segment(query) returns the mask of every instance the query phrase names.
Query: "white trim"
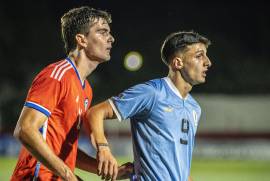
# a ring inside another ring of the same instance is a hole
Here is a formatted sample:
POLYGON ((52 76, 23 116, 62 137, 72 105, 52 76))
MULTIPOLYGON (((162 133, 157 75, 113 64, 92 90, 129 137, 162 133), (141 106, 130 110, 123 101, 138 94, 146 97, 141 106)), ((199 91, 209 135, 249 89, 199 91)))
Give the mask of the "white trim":
POLYGON ((46 136, 48 124, 48 118, 44 123, 43 127, 43 131, 42 135, 44 140, 46 140, 46 136))
POLYGON ((174 93, 181 99, 186 100, 188 96, 188 95, 184 98, 182 97, 178 90, 175 86, 171 79, 169 77, 165 77, 163 78, 174 93))
POLYGON ((65 67, 69 65, 69 62, 66 62, 65 64, 60 67, 59 68, 56 73, 54 77, 54 79, 58 79, 58 75, 59 75, 63 68, 67 68, 65 67))
POLYGON ((116 115, 118 120, 121 122, 123 120, 121 116, 116 107, 111 99, 108 99, 108 101, 110 104, 113 110, 116 115))
MULTIPOLYGON (((40 169, 41 163, 40 161, 37 161, 35 168, 34 175, 34 177, 32 181, 37 181, 40 169)), ((42 136, 45 141, 46 141, 46 136, 48 124, 48 118, 47 118, 43 125, 42 132, 42 136)))
POLYGON ((45 110, 51 114, 51 112, 46 108, 36 103, 29 101, 25 101, 27 102, 35 105, 39 107, 40 107, 45 110))
POLYGON ((51 78, 54 77, 54 74, 56 70, 57 70, 59 66, 63 65, 66 61, 65 59, 64 61, 57 65, 55 67, 53 71, 50 76, 51 78))
POLYGON ((63 70, 58 79, 58 81, 60 81, 66 71, 72 68, 73 68, 71 64, 70 66, 67 67, 63 70))
POLYGON ((194 124, 197 128, 198 124, 198 118, 197 114, 195 110, 192 110, 194 120, 194 124))

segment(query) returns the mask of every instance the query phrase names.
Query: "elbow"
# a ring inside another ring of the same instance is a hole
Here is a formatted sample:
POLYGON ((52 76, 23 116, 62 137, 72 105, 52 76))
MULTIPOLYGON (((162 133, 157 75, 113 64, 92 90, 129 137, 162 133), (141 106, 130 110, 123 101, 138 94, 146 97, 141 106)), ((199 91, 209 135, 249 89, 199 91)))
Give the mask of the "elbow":
POLYGON ((87 115, 88 119, 90 119, 90 121, 98 119, 105 120, 103 119, 112 118, 113 116, 113 111, 110 105, 107 101, 105 101, 97 105, 92 107, 88 110, 87 115))
POLYGON ((19 139, 20 137, 21 132, 20 127, 19 129, 17 125, 13 133, 13 137, 16 137, 14 138, 19 139))
POLYGON ((29 128, 30 127, 17 126, 19 125, 17 125, 13 133, 13 136, 21 142, 23 141, 25 137, 28 137, 26 136, 30 133, 29 128))
POLYGON ((109 118, 109 119, 113 117, 113 113, 112 109, 109 104, 110 103, 104 102, 92 107, 87 111, 86 115, 88 124, 92 127, 96 127, 96 126, 104 123, 102 123, 105 119, 109 118))
POLYGON ((89 122, 90 123, 94 121, 96 116, 98 115, 98 113, 95 106, 93 107, 88 110, 86 115, 89 122))
POLYGON ((95 110, 94 112, 93 108, 90 108, 87 112, 86 117, 87 115, 87 122, 90 127, 94 124, 95 120, 95 110))

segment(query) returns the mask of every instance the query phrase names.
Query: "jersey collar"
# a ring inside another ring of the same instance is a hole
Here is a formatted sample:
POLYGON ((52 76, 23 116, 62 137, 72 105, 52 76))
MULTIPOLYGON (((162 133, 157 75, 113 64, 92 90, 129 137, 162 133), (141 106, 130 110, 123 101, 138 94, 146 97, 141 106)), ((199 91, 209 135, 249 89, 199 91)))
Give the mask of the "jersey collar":
POLYGON ((72 66, 81 84, 84 90, 85 86, 85 81, 82 81, 79 75, 79 73, 76 67, 73 63, 69 57, 66 58, 66 59, 72 66))
POLYGON ((185 100, 188 98, 189 94, 184 98, 182 97, 178 90, 175 86, 171 79, 168 77, 164 77, 165 82, 166 82, 169 87, 180 99, 185 100))

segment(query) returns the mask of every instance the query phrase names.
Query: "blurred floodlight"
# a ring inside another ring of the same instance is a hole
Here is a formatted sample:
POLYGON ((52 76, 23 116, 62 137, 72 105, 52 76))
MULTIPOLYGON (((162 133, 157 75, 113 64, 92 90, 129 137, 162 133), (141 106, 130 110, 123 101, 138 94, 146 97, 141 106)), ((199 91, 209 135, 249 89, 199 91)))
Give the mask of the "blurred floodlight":
POLYGON ((139 52, 133 51, 130 52, 125 56, 124 61, 124 66, 127 70, 132 71, 136 71, 140 69, 142 65, 143 61, 142 56, 139 52))

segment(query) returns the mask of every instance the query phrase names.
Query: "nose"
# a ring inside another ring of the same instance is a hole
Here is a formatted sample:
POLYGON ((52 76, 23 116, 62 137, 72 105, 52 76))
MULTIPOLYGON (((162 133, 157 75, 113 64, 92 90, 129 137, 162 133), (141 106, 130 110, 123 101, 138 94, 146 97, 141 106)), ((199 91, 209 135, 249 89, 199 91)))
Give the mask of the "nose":
POLYGON ((114 37, 110 34, 108 41, 111 43, 113 43, 115 41, 114 37))
POLYGON ((206 59, 205 64, 207 67, 211 67, 212 65, 212 63, 208 57, 206 57, 205 61, 206 59))

